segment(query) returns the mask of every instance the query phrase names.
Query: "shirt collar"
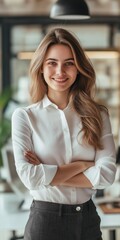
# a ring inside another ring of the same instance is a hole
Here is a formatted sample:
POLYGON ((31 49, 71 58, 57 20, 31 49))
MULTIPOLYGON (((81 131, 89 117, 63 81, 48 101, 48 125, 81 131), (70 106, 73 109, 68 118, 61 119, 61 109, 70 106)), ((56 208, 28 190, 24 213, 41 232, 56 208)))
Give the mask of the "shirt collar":
MULTIPOLYGON (((50 100, 46 94, 43 99, 43 108, 48 108, 46 107, 52 106, 57 109, 58 109, 58 106, 52 102, 50 100)), ((67 106, 64 110, 72 107, 71 101, 72 103, 71 99, 67 106)))
POLYGON ((48 108, 46 107, 52 106, 56 108, 57 110, 58 108, 58 106, 50 101, 50 100, 46 94, 43 99, 43 108, 48 108))

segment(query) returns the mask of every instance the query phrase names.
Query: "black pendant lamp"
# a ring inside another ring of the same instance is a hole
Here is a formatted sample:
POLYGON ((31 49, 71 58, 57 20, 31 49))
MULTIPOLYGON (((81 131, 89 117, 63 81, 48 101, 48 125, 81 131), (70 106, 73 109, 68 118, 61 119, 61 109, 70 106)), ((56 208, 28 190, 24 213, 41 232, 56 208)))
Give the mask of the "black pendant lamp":
POLYGON ((50 17, 54 19, 72 20, 86 19, 90 18, 90 15, 88 7, 86 2, 84 1, 86 0, 57 0, 52 6, 50 13, 50 17))

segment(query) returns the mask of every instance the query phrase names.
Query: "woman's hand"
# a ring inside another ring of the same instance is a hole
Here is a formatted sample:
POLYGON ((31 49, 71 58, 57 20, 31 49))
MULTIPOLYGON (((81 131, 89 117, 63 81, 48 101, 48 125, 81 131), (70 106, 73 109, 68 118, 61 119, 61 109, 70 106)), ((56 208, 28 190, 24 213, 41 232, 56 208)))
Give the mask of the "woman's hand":
MULTIPOLYGON (((81 174, 87 169, 95 165, 95 162, 93 161, 78 160, 67 164, 66 164, 59 166, 56 174, 53 179, 51 183, 51 186, 64 185, 65 181, 68 185, 70 179, 74 180, 74 178, 72 178, 77 176, 77 181, 79 178, 78 179, 79 174, 81 174)), ((75 184, 74 186, 76 186, 75 184)), ((76 181, 76 178, 75 179, 76 181)))
POLYGON ((39 165, 41 163, 40 159, 36 156, 36 154, 29 150, 27 151, 26 152, 25 150, 24 155, 27 159, 27 161, 31 164, 35 165, 39 165))

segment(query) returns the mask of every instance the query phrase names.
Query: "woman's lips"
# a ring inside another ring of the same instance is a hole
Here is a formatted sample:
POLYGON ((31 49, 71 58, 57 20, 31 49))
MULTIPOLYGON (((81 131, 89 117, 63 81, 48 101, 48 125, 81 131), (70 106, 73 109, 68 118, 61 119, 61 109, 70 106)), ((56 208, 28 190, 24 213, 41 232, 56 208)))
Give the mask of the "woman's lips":
POLYGON ((53 80, 59 83, 63 83, 66 82, 68 78, 64 79, 58 79, 52 78, 53 80))

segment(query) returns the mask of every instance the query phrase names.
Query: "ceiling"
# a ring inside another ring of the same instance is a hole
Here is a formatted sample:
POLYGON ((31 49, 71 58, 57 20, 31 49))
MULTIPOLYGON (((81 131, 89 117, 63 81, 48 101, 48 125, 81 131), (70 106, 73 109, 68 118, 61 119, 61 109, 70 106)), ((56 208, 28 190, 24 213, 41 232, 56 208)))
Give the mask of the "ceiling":
MULTIPOLYGON (((0 16, 5 15, 27 15, 31 14, 36 15, 49 15, 50 9, 53 3, 57 1, 55 0, 16 0, 0 0, 0 16)), ((86 0, 87 3, 89 7, 91 15, 120 15, 120 0, 86 0)), ((69 0, 65 0, 67 1, 69 0)))

